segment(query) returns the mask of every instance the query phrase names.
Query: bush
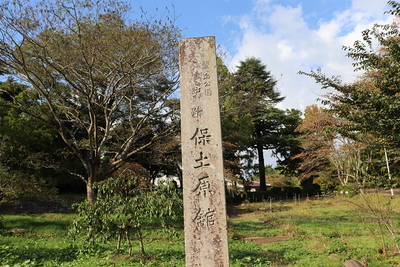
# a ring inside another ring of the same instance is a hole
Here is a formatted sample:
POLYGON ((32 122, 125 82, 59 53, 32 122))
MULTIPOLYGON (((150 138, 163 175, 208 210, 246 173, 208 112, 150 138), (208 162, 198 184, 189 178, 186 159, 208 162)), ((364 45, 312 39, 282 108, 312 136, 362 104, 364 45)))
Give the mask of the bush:
POLYGON ((20 200, 35 200, 54 199, 57 195, 57 190, 53 187, 49 186, 43 179, 39 178, 19 172, 15 171, 13 172, 9 172, 3 169, 0 172, 0 199, 7 201, 20 200))
POLYGON ((156 219, 164 228, 168 228, 168 220, 175 219, 182 221, 183 215, 183 206, 181 196, 181 191, 177 190, 173 183, 161 184, 154 188, 140 188, 137 183, 138 179, 131 177, 119 177, 115 178, 110 178, 106 181, 96 183, 94 188, 98 190, 97 202, 93 203, 86 201, 75 206, 79 212, 79 219, 74 222, 72 232, 74 235, 78 233, 83 229, 88 231, 87 234, 86 245, 94 245, 97 240, 103 240, 116 239, 117 243, 117 254, 119 251, 122 239, 125 239, 129 247, 129 254, 132 254, 132 248, 130 235, 132 230, 136 232, 139 242, 141 250, 141 255, 145 254, 143 243, 142 228, 147 225, 153 225, 156 219))
POLYGON ((341 185, 337 187, 337 191, 340 193, 342 192, 343 195, 351 197, 357 195, 358 193, 358 188, 353 184, 348 184, 344 186, 342 185, 341 185))
POLYGON ((321 190, 320 185, 318 184, 309 184, 311 185, 304 186, 302 192, 303 190, 303 193, 309 196, 314 196, 312 195, 320 194, 321 190))
POLYGON ((272 187, 270 190, 271 194, 275 196, 279 195, 280 193, 281 195, 282 189, 281 187, 272 187))
POLYGON ((289 197, 290 198, 294 196, 294 194, 298 194, 297 195, 301 193, 301 189, 298 187, 287 187, 283 188, 285 195, 289 197))

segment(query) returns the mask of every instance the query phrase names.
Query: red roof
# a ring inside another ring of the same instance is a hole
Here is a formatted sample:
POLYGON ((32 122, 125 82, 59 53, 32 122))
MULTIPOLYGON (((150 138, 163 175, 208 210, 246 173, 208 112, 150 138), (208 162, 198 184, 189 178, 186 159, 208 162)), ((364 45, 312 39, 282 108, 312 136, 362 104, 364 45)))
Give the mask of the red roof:
MULTIPOLYGON (((260 187, 260 182, 254 181, 250 182, 248 185, 251 187, 260 187)), ((271 187, 271 185, 270 184, 266 184, 267 187, 271 187)))

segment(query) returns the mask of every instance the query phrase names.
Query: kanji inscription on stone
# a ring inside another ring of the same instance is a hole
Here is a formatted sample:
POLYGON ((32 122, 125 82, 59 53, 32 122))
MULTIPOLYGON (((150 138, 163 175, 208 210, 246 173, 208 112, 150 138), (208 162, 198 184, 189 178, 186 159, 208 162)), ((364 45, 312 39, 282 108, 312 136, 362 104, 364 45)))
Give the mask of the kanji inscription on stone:
POLYGON ((181 117, 182 158, 184 205, 186 266, 224 267, 229 265, 226 210, 220 120, 216 63, 215 41, 214 37, 193 38, 181 39, 179 45, 180 67, 181 117))

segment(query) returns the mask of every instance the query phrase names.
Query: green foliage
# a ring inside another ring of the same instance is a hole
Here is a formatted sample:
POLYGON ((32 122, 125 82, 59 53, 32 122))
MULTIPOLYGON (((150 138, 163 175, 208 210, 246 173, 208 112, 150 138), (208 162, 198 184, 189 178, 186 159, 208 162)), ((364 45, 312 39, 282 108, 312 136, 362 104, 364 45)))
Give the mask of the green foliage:
POLYGON ((168 184, 162 184, 155 188, 142 188, 138 187, 137 180, 130 177, 118 177, 94 184, 98 192, 97 202, 93 203, 88 201, 75 205, 79 213, 79 219, 75 221, 72 231, 75 234, 84 229, 88 230, 86 241, 93 245, 97 240, 104 241, 111 239, 117 239, 117 252, 119 252, 122 237, 126 238, 129 248, 129 254, 132 254, 131 236, 131 230, 135 231, 139 240, 142 255, 144 255, 143 238, 142 231, 145 226, 152 225, 158 222, 163 227, 168 228, 168 223, 174 221, 179 221, 183 216, 182 203, 180 193, 172 183, 168 184))
POLYGON ((0 167, 0 200, 10 201, 15 200, 39 200, 54 199, 57 195, 57 190, 46 182, 44 179, 40 178, 18 171, 6 171, 4 167, 0 167))
POLYGON ((346 243, 339 240, 335 239, 335 241, 330 244, 330 246, 326 249, 326 253, 330 254, 335 253, 345 253, 348 248, 346 243))
POLYGON ((252 114, 255 110, 256 112, 263 107, 258 106, 260 102, 269 103, 278 103, 282 101, 285 97, 281 97, 279 92, 275 88, 277 82, 266 68, 265 64, 262 64, 261 60, 253 57, 250 57, 245 60, 240 62, 237 70, 234 75, 235 77, 235 90, 240 91, 247 96, 251 97, 251 99, 241 99, 241 101, 246 101, 249 107, 253 107, 252 114))
MULTIPOLYGON (((400 259, 391 243, 391 249, 386 248, 382 256, 382 250, 381 235, 378 221, 371 218, 365 210, 361 210, 355 205, 349 205, 348 198, 338 201, 324 197, 321 201, 308 201, 291 203, 285 202, 286 209, 280 208, 282 203, 274 201, 271 208, 263 203, 243 204, 230 220, 236 239, 245 239, 250 236, 266 237, 270 236, 270 241, 266 240, 260 252, 265 252, 264 256, 259 253, 258 257, 270 261, 272 266, 340 266, 345 259, 353 258, 365 263, 369 266, 398 266, 400 259), (273 242, 273 236, 287 236, 288 241, 273 242), (366 216, 370 219, 365 220, 366 216)), ((393 209, 389 216, 394 220, 399 219, 400 206, 397 197, 395 201, 391 202, 390 207, 393 209)), ((381 199, 391 198, 380 195, 380 202, 372 201, 376 206, 387 205, 387 201, 381 199)), ((362 204, 363 200, 350 198, 351 203, 362 204)), ((254 253, 258 253, 259 244, 252 244, 254 248, 254 253)), ((386 245, 390 238, 385 235, 386 245)), ((242 253, 247 253, 244 248, 242 253)))
POLYGON ((355 184, 349 183, 351 184, 341 185, 337 187, 337 191, 344 196, 349 197, 351 197, 357 195, 359 193, 359 189, 355 184))
MULTIPOLYGON (((0 82, 0 161, 2 166, 6 166, 12 177, 8 182, 17 181, 25 185, 31 183, 34 185, 42 181, 56 186, 62 180, 65 184, 72 180, 70 174, 63 168, 67 166, 70 172, 78 172, 76 167, 74 167, 74 161, 76 164, 76 159, 70 157, 70 153, 66 153, 67 148, 65 144, 58 135, 56 131, 49 125, 29 114, 21 112, 20 108, 23 106, 30 106, 32 102, 37 101, 38 98, 32 95, 28 87, 20 83, 9 77, 6 82, 0 82), (33 176, 41 178, 33 178, 33 176)), ((40 112, 33 107, 30 112, 35 113, 40 112)), ((11 187, 19 185, 16 184, 11 187)))
POLYGON ((261 249, 261 245, 248 242, 235 241, 231 241, 229 245, 230 251, 230 266, 235 267, 240 267, 249 266, 256 267, 273 266, 273 264, 266 253, 261 249))
POLYGON ((17 267, 49 266, 60 266, 61 263, 72 261, 76 258, 76 252, 73 247, 68 247, 62 248, 58 250, 51 250, 43 249, 30 245, 26 245, 22 247, 14 246, 16 245, 0 245, 0 256, 2 267, 10 266, 17 267), (53 254, 50 258, 49 254, 53 254))
POLYGON ((300 112, 296 110, 282 110, 274 106, 284 99, 275 88, 277 82, 260 59, 252 57, 239 63, 237 71, 230 73, 220 60, 217 61, 218 67, 221 110, 222 118, 221 122, 224 145, 225 166, 229 167, 235 175, 240 175, 244 168, 250 176, 257 167, 253 165, 253 161, 258 161, 258 170, 262 186, 265 185, 263 150, 272 150, 274 154, 281 157, 282 170, 289 172, 295 169, 295 164, 291 164, 290 158, 298 147, 295 130, 300 120, 300 112))
POLYGON ((55 0, 33 1, 18 0, 0 2, 0 59, 5 72, 26 84, 26 93, 22 96, 31 101, 25 101, 12 94, 5 94, 18 104, 18 111, 35 118, 53 128, 74 156, 75 160, 79 160, 82 172, 73 172, 87 183, 88 200, 95 201, 95 195, 91 185, 108 177, 133 155, 147 148, 158 140, 175 133, 178 121, 177 102, 173 97, 178 85, 177 72, 178 59, 177 44, 180 32, 174 25, 174 18, 169 16, 168 11, 159 18, 143 15, 140 20, 127 20, 130 10, 129 4, 119 1, 101 1, 55 0))
POLYGON ((34 216, 10 215, 4 215, 3 224, 3 230, 0 234, 0 262, 1 266, 24 266, 28 267, 39 266, 59 266, 65 262, 74 261, 77 257, 77 251, 71 243, 64 239, 66 236, 66 230, 70 223, 67 219, 71 216, 64 214, 59 217, 63 220, 54 220, 55 216, 42 214, 34 216))
POLYGON ((0 236, 1 236, 5 233, 4 218, 2 214, 0 214, 0 236))
POLYGON ((400 253, 400 245, 398 235, 398 231, 399 224, 396 223, 397 219, 395 215, 398 211, 399 204, 398 199, 391 196, 377 193, 373 194, 361 194, 350 203, 357 206, 364 217, 365 222, 372 221, 376 223, 378 227, 372 226, 369 227, 370 232, 380 246, 380 249, 384 255, 392 253, 400 253))

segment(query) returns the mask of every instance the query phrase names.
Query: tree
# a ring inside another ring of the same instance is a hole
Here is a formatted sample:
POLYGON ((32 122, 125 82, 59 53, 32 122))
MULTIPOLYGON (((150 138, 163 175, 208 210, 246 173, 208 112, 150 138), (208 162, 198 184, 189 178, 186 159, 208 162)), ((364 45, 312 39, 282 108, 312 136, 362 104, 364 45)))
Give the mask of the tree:
POLYGON ((220 85, 222 109, 223 140, 229 144, 231 158, 232 157, 239 154, 243 156, 239 160, 247 159, 250 163, 255 156, 254 152, 255 150, 258 160, 258 172, 260 176, 261 190, 266 190, 264 159, 264 150, 273 150, 275 155, 279 155, 285 158, 289 158, 289 152, 294 144, 294 131, 300 119, 300 112, 293 110, 282 110, 275 107, 275 105, 284 99, 276 89, 276 81, 258 58, 249 58, 244 61, 241 61, 235 73, 229 74, 226 68, 219 68, 223 78, 219 78, 220 85))
POLYGON ((299 137, 302 142, 303 151, 293 157, 301 159, 299 169, 301 170, 300 177, 304 183, 315 181, 323 187, 331 189, 338 185, 345 186, 349 183, 354 183, 360 187, 365 187, 371 185, 372 178, 376 181, 383 175, 380 170, 383 166, 382 161, 377 156, 376 149, 371 145, 376 142, 371 135, 366 135, 361 133, 353 134, 356 138, 352 139, 341 134, 342 126, 348 123, 345 119, 341 118, 336 115, 331 113, 329 109, 319 107, 315 104, 306 108, 305 117, 303 121, 296 130, 302 134, 299 137))
POLYGON ((182 159, 181 149, 180 136, 172 135, 168 137, 161 140, 156 141, 153 145, 138 153, 129 160, 140 164, 144 167, 150 172, 152 183, 154 184, 156 178, 160 175, 177 176, 180 182, 180 186, 183 185, 181 165, 182 159))
POLYGON ((277 157, 277 162, 278 164, 277 169, 283 174, 290 176, 295 175, 299 164, 299 160, 292 157, 301 152, 300 140, 298 138, 300 134, 295 130, 301 122, 301 111, 294 109, 289 109, 283 110, 274 107, 267 110, 266 116, 264 116, 264 122, 266 125, 262 134, 263 136, 262 140, 264 144, 264 150, 270 150, 273 156, 277 157))
MULTIPOLYGON (((74 236, 85 230, 88 230, 86 242, 94 243, 99 240, 117 239, 117 253, 119 253, 122 238, 125 238, 129 248, 129 255, 132 255, 132 246, 131 237, 132 231, 136 232, 137 237, 140 247, 140 255, 145 257, 143 228, 150 225, 154 227, 154 220, 157 219, 161 222, 161 226, 168 229, 172 219, 176 222, 182 222, 183 210, 181 191, 176 189, 173 184, 162 184, 155 188, 144 187, 140 182, 142 177, 136 171, 125 173, 120 173, 113 177, 101 182, 95 183, 95 186, 99 193, 98 201, 94 203, 86 201, 75 205, 79 213, 78 219, 73 223, 72 232, 74 236)), ((137 166, 136 170, 141 168, 137 166)), ((139 172, 144 174, 143 170, 139 172)))
POLYGON ((305 117, 302 122, 295 130, 301 133, 299 139, 301 140, 302 152, 294 156, 294 158, 299 158, 301 161, 299 168, 301 170, 300 179, 304 181, 310 181, 305 183, 312 184, 314 178, 319 177, 330 176, 332 172, 332 167, 330 163, 329 158, 334 147, 334 141, 337 134, 334 132, 328 130, 329 127, 333 127, 336 123, 334 116, 316 105, 306 107, 305 112, 305 117))
POLYGON ((257 152, 258 164, 258 170, 260 181, 260 190, 266 190, 265 168, 264 157, 264 150, 277 149, 282 143, 283 137, 281 130, 286 128, 284 121, 288 113, 273 106, 284 99, 276 89, 276 81, 272 76, 270 71, 267 71, 266 66, 262 64, 260 60, 255 58, 248 58, 247 60, 241 61, 234 75, 234 90, 242 96, 238 105, 244 107, 251 118, 253 129, 251 137, 251 147, 257 152))
MULTIPOLYGON (((372 29, 363 30, 363 40, 356 41, 352 47, 343 47, 348 52, 347 56, 353 59, 355 70, 365 71, 358 81, 350 84, 344 84, 336 77, 328 78, 320 70, 308 73, 300 72, 314 78, 316 82, 321 84, 322 88, 331 88, 335 90, 322 102, 330 107, 330 112, 336 114, 340 117, 346 119, 348 123, 342 126, 341 134, 355 138, 359 136, 371 135, 382 148, 387 148, 392 154, 397 153, 397 159, 392 162, 392 165, 399 161, 398 152, 400 145, 400 122, 399 118, 400 110, 400 86, 399 82, 400 70, 400 66, 399 62, 400 56, 400 43, 398 23, 396 21, 392 24, 388 25, 374 25, 372 29), (376 50, 376 44, 379 44, 376 50)), ((400 4, 394 1, 387 2, 393 9, 387 12, 398 17, 400 14, 400 4)))
POLYGON ((19 102, 30 102, 31 100, 23 97, 26 90, 26 87, 10 78, 8 80, 0 83, 0 127, 0 164, 4 169, 0 185, 3 197, 10 199, 11 198, 25 199, 37 197, 42 198, 51 197, 48 190, 45 192, 46 187, 55 187, 62 190, 68 189, 62 186, 69 182, 71 185, 79 185, 80 180, 66 172, 62 167, 67 164, 71 167, 75 162, 66 151, 66 145, 58 135, 56 131, 47 124, 18 111, 18 103, 13 99, 18 99, 19 102))
POLYGON ((251 116, 247 107, 240 104, 239 103, 243 97, 240 91, 235 90, 234 85, 234 76, 223 63, 222 58, 217 58, 217 73, 219 89, 219 100, 221 107, 221 125, 224 163, 225 174, 228 175, 230 180, 234 181, 238 178, 243 179, 243 173, 244 163, 248 161, 249 157, 246 153, 252 142, 251 139, 254 129, 251 120, 251 116))
POLYGON ((33 2, 21 0, 0 3, 0 58, 4 72, 14 77, 26 85, 28 89, 24 96, 33 100, 28 104, 19 101, 18 110, 42 121, 53 127, 84 167, 86 173, 73 173, 86 181, 88 201, 95 201, 94 182, 104 179, 120 167, 129 157, 146 148, 156 141, 172 133, 178 124, 174 105, 170 105, 177 82, 177 42, 180 32, 167 17, 157 20, 153 18, 140 21, 126 21, 124 16, 128 14, 129 6, 117 1, 108 1, 46 0, 33 2))

